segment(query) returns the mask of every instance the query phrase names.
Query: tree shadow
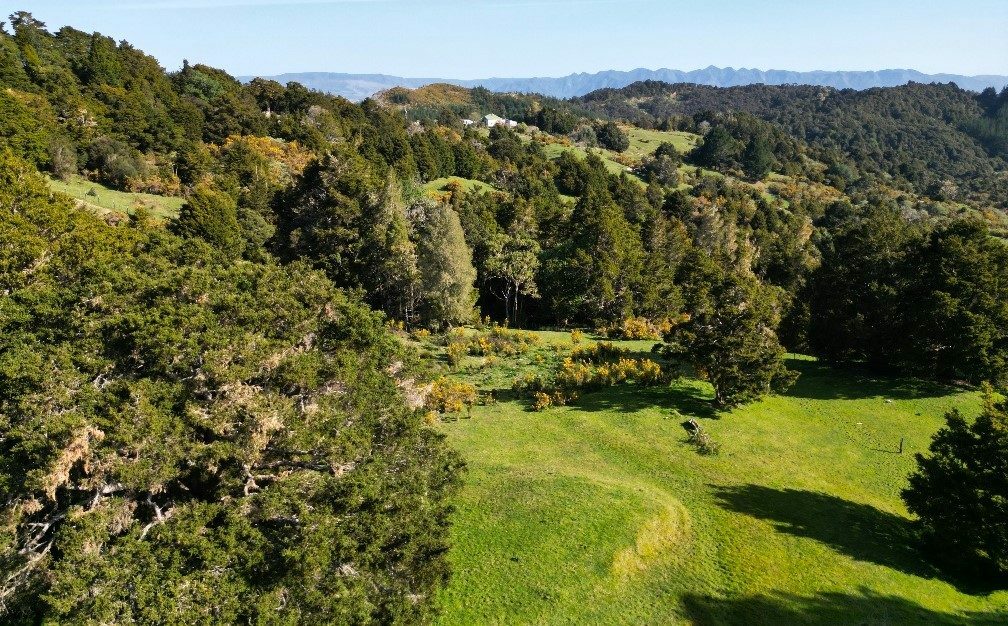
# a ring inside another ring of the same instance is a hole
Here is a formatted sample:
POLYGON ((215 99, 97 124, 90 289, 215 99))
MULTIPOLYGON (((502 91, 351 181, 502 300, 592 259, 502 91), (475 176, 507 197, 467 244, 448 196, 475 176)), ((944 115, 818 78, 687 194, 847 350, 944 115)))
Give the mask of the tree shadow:
POLYGON ((792 358, 787 360, 787 367, 801 374, 795 384, 782 395, 793 397, 822 400, 880 398, 904 400, 944 396, 957 391, 956 387, 919 379, 886 377, 861 368, 837 369, 817 361, 798 358, 792 358))
POLYGON ((852 502, 824 493, 793 489, 778 489, 750 484, 730 487, 714 487, 717 504, 725 509, 772 522, 776 531, 818 541, 841 553, 860 561, 875 563, 923 578, 936 578, 951 584, 964 594, 983 595, 1004 587, 1003 582, 987 578, 967 579, 951 576, 930 565, 920 553, 910 520, 878 509, 870 505, 852 502))
POLYGON ((844 624, 938 624, 958 626, 990 624, 1005 624, 1008 620, 1008 609, 988 612, 944 613, 924 607, 910 600, 894 596, 884 595, 862 588, 859 592, 851 593, 827 592, 808 597, 782 593, 722 598, 693 594, 683 597, 683 605, 690 622, 699 625, 786 625, 799 624, 821 626, 844 624))
POLYGON ((588 411, 636 411, 653 408, 675 409, 684 417, 715 419, 718 415, 709 398, 698 389, 680 386, 664 386, 648 387, 632 384, 621 385, 587 393, 579 398, 573 405, 579 410, 588 411))

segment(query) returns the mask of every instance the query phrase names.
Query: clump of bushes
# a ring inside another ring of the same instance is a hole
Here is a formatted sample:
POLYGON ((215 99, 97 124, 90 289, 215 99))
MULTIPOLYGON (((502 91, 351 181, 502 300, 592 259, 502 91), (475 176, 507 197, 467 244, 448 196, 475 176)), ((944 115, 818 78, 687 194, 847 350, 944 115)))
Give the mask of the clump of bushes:
POLYGON ((441 414, 448 413, 460 413, 476 404, 477 396, 476 388, 471 384, 453 379, 443 375, 432 383, 424 405, 428 411, 433 411, 441 414))
POLYGON ((551 393, 541 392, 535 392, 532 397, 533 403, 533 410, 540 412, 545 410, 553 406, 565 406, 574 402, 577 398, 576 394, 559 390, 555 390, 551 393))
POLYGON ((513 356, 525 353, 540 342, 539 336, 530 331, 514 330, 493 323, 487 330, 478 332, 475 336, 467 336, 464 328, 455 328, 448 332, 443 338, 447 359, 450 365, 457 366, 466 355, 488 357, 513 356))
POLYGON ((577 362, 568 357, 563 363, 555 376, 555 383, 559 388, 589 390, 619 385, 625 383, 635 383, 647 386, 654 386, 668 381, 659 364, 649 359, 638 359, 620 358, 617 362, 596 364, 577 362))
POLYGON ((642 317, 628 317, 618 324, 598 329, 599 333, 606 337, 629 340, 661 340, 675 325, 677 320, 666 318, 659 320, 653 320, 642 317))
POLYGON ((430 330, 423 328, 412 331, 411 336, 417 341, 424 341, 430 338, 431 334, 430 330))
POLYGON ((475 356, 486 356, 493 355, 512 356, 525 353, 541 342, 539 336, 530 331, 514 330, 495 324, 488 331, 477 334, 468 344, 468 353, 475 356))
POLYGON ((460 364, 463 358, 468 352, 468 347, 464 342, 453 341, 446 346, 446 354, 449 364, 454 367, 460 364))
POLYGON ((512 389, 517 392, 523 392, 531 395, 537 392, 543 392, 549 389, 551 385, 542 375, 535 373, 527 373, 516 378, 512 385, 512 389))
POLYGON ((638 359, 620 358, 614 362, 593 363, 568 357, 551 377, 547 378, 537 374, 527 374, 515 380, 513 387, 515 391, 524 393, 532 399, 534 410, 540 411, 553 406, 562 406, 575 402, 581 393, 622 384, 633 383, 644 386, 653 386, 668 383, 669 379, 659 364, 649 359, 638 359))
POLYGON ((596 363, 618 360, 626 357, 631 351, 621 348, 610 342, 599 342, 592 345, 576 348, 571 352, 570 359, 575 362, 596 363))
POLYGON ((573 329, 570 334, 571 338, 571 342, 573 346, 577 346, 583 341, 584 337, 584 333, 579 329, 573 329))

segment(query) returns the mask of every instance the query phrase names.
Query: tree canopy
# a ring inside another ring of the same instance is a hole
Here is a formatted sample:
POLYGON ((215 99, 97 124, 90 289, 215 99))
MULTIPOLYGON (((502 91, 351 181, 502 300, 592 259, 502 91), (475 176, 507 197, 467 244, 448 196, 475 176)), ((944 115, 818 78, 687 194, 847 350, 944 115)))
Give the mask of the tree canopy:
POLYGON ((239 622, 308 623, 416 622, 430 613, 432 592, 446 580, 447 501, 457 486, 461 462, 408 404, 404 389, 416 359, 386 331, 382 318, 339 292, 325 276, 304 266, 235 262, 199 238, 186 240, 148 226, 114 227, 50 194, 38 176, 6 155, 0 165, 0 280, 4 289, 0 358, 0 559, 4 563, 0 607, 13 621, 144 621, 169 615, 184 622, 229 624, 239 622))

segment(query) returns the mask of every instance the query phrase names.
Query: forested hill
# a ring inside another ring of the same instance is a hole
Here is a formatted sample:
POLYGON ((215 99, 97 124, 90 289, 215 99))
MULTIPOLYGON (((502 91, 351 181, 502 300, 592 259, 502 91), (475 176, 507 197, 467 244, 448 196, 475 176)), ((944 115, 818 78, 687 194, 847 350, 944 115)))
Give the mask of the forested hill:
MULTIPOLYGON (((197 62, 169 72, 129 43, 67 27, 54 31, 20 11, 0 31, 0 623, 384 624, 429 622, 450 574, 449 525, 463 462, 429 425, 476 402, 476 390, 448 377, 459 366, 487 381, 498 355, 518 355, 536 339, 513 327, 569 329, 572 352, 549 355, 560 369, 526 381, 505 363, 507 393, 531 394, 539 407, 575 402, 580 393, 632 380, 666 385, 680 372, 706 377, 714 396, 688 400, 725 411, 795 383, 785 352, 803 351, 832 364, 968 385, 1008 383, 1008 248, 991 233, 1008 234, 1003 154, 1007 92, 974 94, 940 84, 856 93, 815 88, 702 88, 647 82, 573 101, 436 86, 419 92, 396 89, 358 104, 293 83, 241 80, 197 62), (645 339, 662 364, 598 345, 572 359, 584 328, 612 337, 645 339), (101 216, 94 205, 106 191, 137 200, 101 216), (172 199, 156 220, 140 194, 172 199), (466 124, 492 113, 514 123, 466 124)), ((942 540, 957 561, 966 551, 942 540)))
POLYGON ((1008 154, 1008 125, 1005 121, 1008 102, 1008 87, 999 93, 990 88, 978 95, 951 84, 919 84, 863 90, 791 85, 780 86, 752 85, 727 88, 645 81, 620 89, 601 89, 571 102, 600 116, 623 119, 642 126, 676 126, 690 129, 689 118, 699 121, 709 114, 747 113, 778 126, 796 138, 827 152, 833 153, 870 174, 908 181, 920 192, 934 198, 971 199, 1001 207, 1008 207, 1008 165, 1003 158, 1008 154))
POLYGON ((1008 76, 967 76, 948 74, 931 75, 908 69, 889 69, 877 71, 809 71, 765 70, 710 66, 706 68, 689 71, 670 69, 637 69, 626 71, 610 70, 593 73, 576 73, 561 77, 488 78, 476 79, 415 78, 377 74, 356 74, 325 72, 289 73, 265 78, 285 83, 295 81, 314 89, 360 101, 380 91, 395 87, 417 88, 436 83, 445 83, 466 87, 483 87, 496 92, 538 93, 559 98, 578 97, 602 88, 620 88, 638 81, 653 80, 675 83, 679 82, 722 87, 752 84, 780 85, 785 84, 817 85, 838 88, 866 89, 876 87, 892 87, 910 83, 953 82, 962 88, 978 92, 988 87, 1002 88, 1008 85, 1008 76))

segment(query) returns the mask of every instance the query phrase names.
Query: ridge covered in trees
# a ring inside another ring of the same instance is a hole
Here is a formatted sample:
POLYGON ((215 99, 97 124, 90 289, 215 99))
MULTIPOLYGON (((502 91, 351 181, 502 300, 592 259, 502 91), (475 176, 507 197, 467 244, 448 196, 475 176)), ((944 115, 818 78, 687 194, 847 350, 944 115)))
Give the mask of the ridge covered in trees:
POLYGON ((393 329, 439 332, 483 318, 522 327, 615 328, 635 319, 662 331, 659 352, 679 369, 712 382, 717 408, 731 408, 794 383, 785 352, 802 350, 831 363, 969 385, 1008 383, 1008 249, 1003 242, 1006 183, 1002 141, 1005 95, 935 85, 855 92, 793 86, 726 89, 646 82, 569 101, 458 88, 392 93, 359 103, 259 78, 245 85, 221 70, 187 62, 173 73, 127 43, 65 27, 54 33, 23 11, 0 34, 0 275, 4 290, 0 360, 0 610, 24 620, 130 621, 184 600, 187 621, 414 622, 430 616, 433 594, 447 578, 447 520, 462 465, 419 414, 430 372, 393 329), (161 224, 141 210, 105 221, 49 190, 42 174, 184 198, 179 215, 161 224), (460 117, 492 112, 522 122, 517 128, 464 126, 460 117))
POLYGON ((627 120, 643 126, 669 126, 685 129, 735 114, 747 114, 771 123, 816 149, 818 158, 835 170, 834 175, 851 183, 855 178, 852 168, 883 183, 909 187, 932 199, 975 202, 1005 210, 1008 206, 1008 164, 1004 159, 1005 115, 1008 87, 998 94, 992 87, 979 94, 962 89, 953 84, 910 84, 898 87, 860 90, 794 85, 751 85, 726 88, 644 81, 619 89, 603 89, 572 100, 573 104, 599 115, 627 120))

